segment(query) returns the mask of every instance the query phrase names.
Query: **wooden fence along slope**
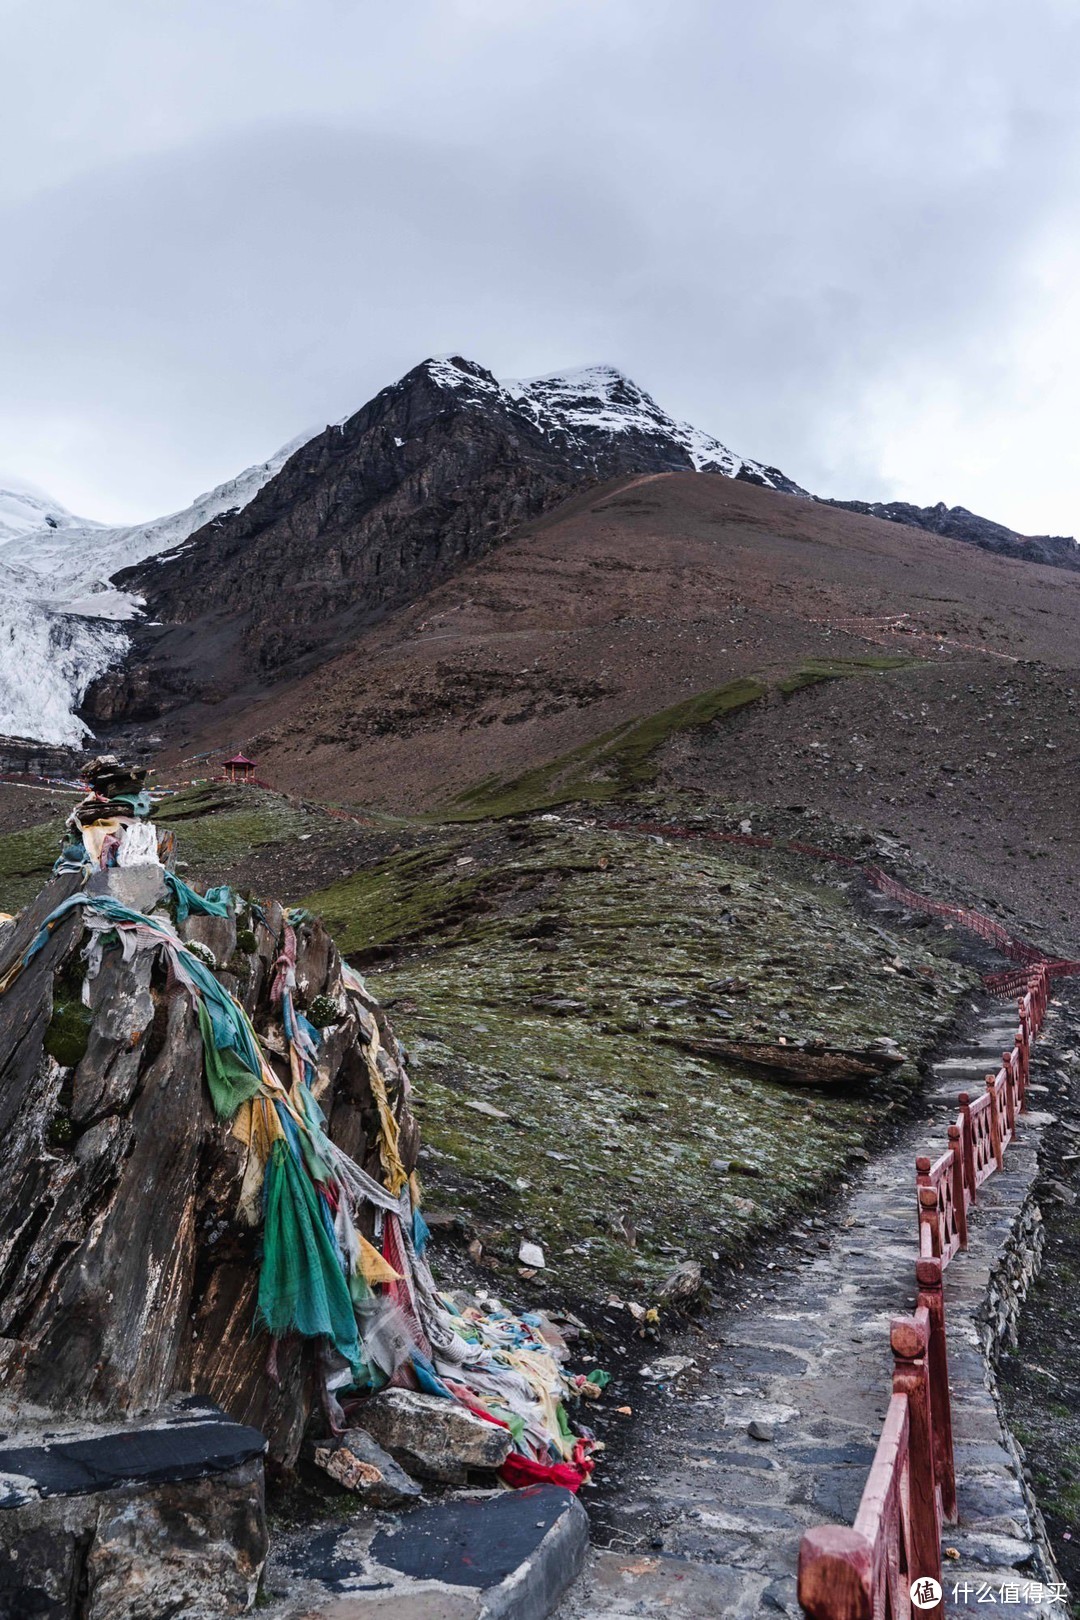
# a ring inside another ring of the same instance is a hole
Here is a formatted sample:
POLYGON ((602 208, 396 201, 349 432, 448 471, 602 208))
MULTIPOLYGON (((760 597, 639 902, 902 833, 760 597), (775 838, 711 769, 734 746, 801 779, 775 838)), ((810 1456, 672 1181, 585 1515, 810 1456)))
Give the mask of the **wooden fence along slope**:
MULTIPOLYGON (((979 1098, 960 1093, 960 1111, 948 1131, 948 1147, 935 1160, 921 1156, 916 1162, 919 1250, 916 1266, 917 1306, 913 1315, 892 1321, 893 1393, 854 1527, 819 1526, 803 1535, 799 1559, 799 1600, 809 1620, 911 1620, 910 1586, 917 1578, 932 1577, 940 1583, 942 1525, 956 1521, 956 1489, 942 1285, 943 1271, 957 1252, 967 1247, 967 1215, 981 1185, 1002 1165, 1004 1153, 1015 1135, 1017 1116, 1024 1112, 1032 1044, 1045 1018, 1052 965, 1044 962, 1027 970, 1027 991, 1018 1002, 1019 1022, 1015 1043, 979 1098)), ((942 1603, 920 1614, 943 1617, 942 1603)))
MULTIPOLYGON (((942 1525, 956 1521, 956 1489, 942 1284, 943 1271, 957 1252, 967 1248, 967 1218, 980 1186, 999 1168, 1025 1106, 1031 1048, 1045 1018, 1051 979, 1080 974, 1080 961, 1049 957, 985 914, 915 893, 874 864, 819 847, 767 835, 737 834, 673 824, 608 823, 626 831, 795 853, 859 870, 869 885, 901 906, 967 929, 1018 966, 983 975, 984 988, 1000 997, 1018 996, 1019 1021, 1014 1045, 977 1099, 961 1092, 957 1117, 948 1130, 948 1145, 937 1158, 919 1157, 915 1163, 919 1246, 916 1268, 917 1303, 914 1314, 892 1322, 893 1392, 854 1527, 821 1526, 804 1534, 799 1556, 799 1599, 808 1620, 912 1620, 911 1583, 926 1576, 940 1582, 942 1525)), ((943 1620, 943 1603, 916 1612, 943 1620)))

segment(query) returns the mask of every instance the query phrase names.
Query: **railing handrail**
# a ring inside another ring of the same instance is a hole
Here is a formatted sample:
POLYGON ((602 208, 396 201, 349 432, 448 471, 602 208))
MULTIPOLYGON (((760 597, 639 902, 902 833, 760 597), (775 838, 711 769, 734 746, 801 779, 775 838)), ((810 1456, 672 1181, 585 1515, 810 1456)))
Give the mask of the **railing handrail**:
MULTIPOLYGON (((1045 961, 1027 969, 1027 989, 1018 1002, 1019 1023, 1014 1044, 973 1102, 967 1092, 960 1093, 960 1111, 948 1128, 950 1146, 935 1159, 920 1154, 915 1163, 918 1225, 917 1307, 912 1317, 894 1319, 889 1336, 894 1356, 893 1393, 853 1528, 820 1525, 804 1533, 799 1553, 799 1600, 809 1620, 875 1620, 886 1611, 901 1620, 911 1615, 909 1581, 926 1576, 941 1582, 941 1529, 956 1518, 955 1468, 942 1284, 944 1270, 956 1252, 967 1248, 967 1211, 987 1177, 1002 1166, 1004 1150, 1016 1135, 1018 1115, 1024 1113, 1032 1042, 1040 1030, 1048 1003, 1049 968, 1045 961)), ((924 1614, 944 1616, 941 1603, 924 1614)))

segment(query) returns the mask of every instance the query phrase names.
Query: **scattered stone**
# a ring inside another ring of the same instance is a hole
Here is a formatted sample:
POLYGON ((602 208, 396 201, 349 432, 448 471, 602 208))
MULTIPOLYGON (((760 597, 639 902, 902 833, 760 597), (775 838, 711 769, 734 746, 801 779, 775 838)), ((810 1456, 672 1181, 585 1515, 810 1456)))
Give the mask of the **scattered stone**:
POLYGON ((702 1272, 700 1263, 693 1260, 680 1262, 660 1285, 659 1296, 665 1303, 672 1304, 685 1303, 699 1295, 703 1286, 702 1272))
POLYGON ((540 1245, 523 1239, 519 1246, 518 1259, 521 1264, 532 1269, 544 1269, 546 1265, 544 1251, 540 1245))
POLYGON ((363 1504, 375 1508, 393 1508, 406 1505, 422 1496, 422 1489, 364 1429, 350 1429, 342 1435, 314 1448, 314 1462, 335 1481, 356 1495, 363 1504))
POLYGON ((505 1120, 510 1117, 508 1113, 485 1101, 476 1099, 463 1099, 464 1105, 472 1111, 497 1120, 505 1120))
POLYGON ((687 1356, 671 1356, 661 1358, 649 1365, 642 1367, 639 1371, 639 1376, 652 1381, 673 1381, 696 1365, 694 1358, 687 1356))
POLYGON ((353 1423, 375 1438, 409 1474, 449 1484, 466 1484, 470 1470, 497 1472, 513 1444, 509 1432, 475 1416, 471 1412, 440 1397, 406 1390, 386 1389, 362 1404, 353 1416, 353 1423))
POLYGON ((748 1436, 758 1442, 771 1442, 774 1438, 774 1431, 766 1425, 756 1420, 752 1420, 747 1427, 748 1436))
POLYGON ((529 999, 529 1006, 538 1010, 547 1011, 565 1015, 584 1012, 588 1011, 588 1003, 584 1001, 565 997, 555 997, 535 996, 529 999))
POLYGON ((801 1085, 840 1084, 877 1077, 906 1059, 893 1042, 875 1042, 862 1049, 831 1047, 823 1043, 789 1044, 785 1037, 775 1041, 753 1039, 735 1040, 677 1035, 658 1035, 657 1038, 695 1055, 739 1062, 768 1073, 774 1078, 801 1085))

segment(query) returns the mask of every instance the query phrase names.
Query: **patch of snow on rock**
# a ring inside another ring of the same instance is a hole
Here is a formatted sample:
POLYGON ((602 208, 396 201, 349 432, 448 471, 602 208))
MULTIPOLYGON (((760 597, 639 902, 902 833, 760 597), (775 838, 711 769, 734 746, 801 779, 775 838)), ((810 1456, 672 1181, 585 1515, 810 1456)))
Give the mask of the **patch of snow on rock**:
POLYGON ((684 451, 693 470, 721 473, 730 477, 742 476, 775 488, 792 488, 787 481, 765 466, 738 456, 710 434, 670 416, 644 390, 613 365, 594 365, 522 381, 505 381, 500 386, 544 432, 562 432, 572 439, 577 435, 635 433, 669 442, 684 451))

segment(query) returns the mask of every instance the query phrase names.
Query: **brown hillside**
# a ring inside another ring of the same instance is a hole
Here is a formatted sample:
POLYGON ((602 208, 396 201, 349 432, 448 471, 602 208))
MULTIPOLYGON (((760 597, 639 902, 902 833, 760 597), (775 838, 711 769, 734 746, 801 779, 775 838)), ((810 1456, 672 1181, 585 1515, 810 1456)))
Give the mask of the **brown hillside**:
POLYGON ((172 763, 203 748, 241 744, 258 756, 262 775, 287 789, 405 811, 440 809, 482 779, 510 780, 633 720, 752 674, 773 690, 769 699, 674 740, 661 757, 668 782, 720 797, 816 807, 908 836, 915 846, 959 862, 975 827, 988 822, 1000 847, 1036 840, 1047 874, 1058 868, 1052 842, 1070 839, 1068 809, 1077 784, 1071 688, 1080 658, 1080 575, 989 554, 958 542, 712 475, 665 474, 617 481, 573 498, 415 603, 392 614, 319 671, 253 704, 191 710, 177 717, 172 763), (815 661, 875 659, 904 654, 924 667, 863 674, 781 696, 776 689, 815 661), (1000 799, 993 816, 985 808, 991 783, 1000 799))

